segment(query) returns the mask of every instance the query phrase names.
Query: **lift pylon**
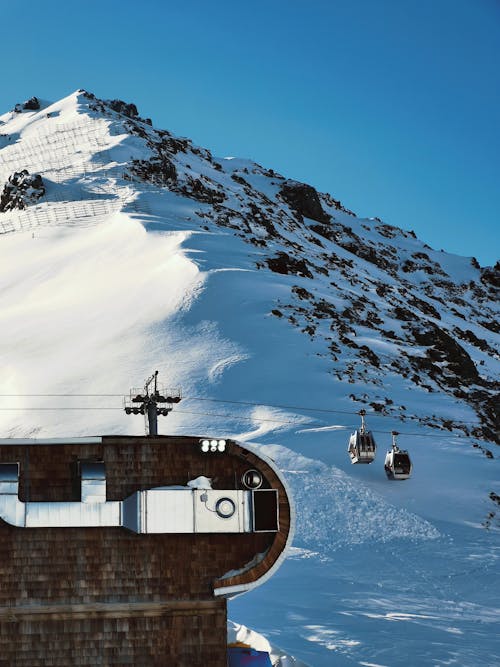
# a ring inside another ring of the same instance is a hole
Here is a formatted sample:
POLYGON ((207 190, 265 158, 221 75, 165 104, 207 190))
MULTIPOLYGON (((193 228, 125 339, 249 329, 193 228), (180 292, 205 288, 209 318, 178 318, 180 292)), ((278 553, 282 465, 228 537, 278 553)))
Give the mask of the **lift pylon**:
POLYGON ((158 415, 167 416, 172 409, 174 405, 180 402, 182 395, 180 388, 172 389, 167 389, 157 383, 158 371, 155 371, 146 381, 144 387, 139 389, 133 387, 130 391, 130 398, 124 400, 124 409, 126 414, 141 414, 147 417, 146 424, 146 431, 148 435, 153 436, 158 435, 158 415))

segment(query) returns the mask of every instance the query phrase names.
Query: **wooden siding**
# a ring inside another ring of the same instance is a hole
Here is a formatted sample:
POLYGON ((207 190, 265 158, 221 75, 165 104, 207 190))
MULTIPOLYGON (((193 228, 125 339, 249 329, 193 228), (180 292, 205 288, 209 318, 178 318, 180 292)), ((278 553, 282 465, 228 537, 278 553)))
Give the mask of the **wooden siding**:
POLYGON ((202 475, 212 478, 213 489, 240 488, 241 475, 249 468, 258 468, 265 477, 265 487, 279 490, 280 532, 255 534, 137 535, 122 528, 16 528, 0 521, 0 665, 36 666, 99 665, 156 665, 221 667, 226 664, 226 601, 214 598, 214 587, 238 585, 257 580, 270 568, 283 549, 289 530, 290 510, 284 489, 270 466, 229 440, 225 454, 202 454, 196 437, 159 437, 108 436, 99 444, 0 444, 0 462, 21 462, 20 497, 22 501, 79 501, 78 460, 95 459, 106 461, 107 500, 122 500, 136 491, 167 485, 185 485, 187 481, 202 475), (226 572, 240 569, 263 551, 268 553, 262 562, 242 574, 221 580, 226 572))
POLYGON ((181 614, 168 609, 161 615, 150 616, 131 611, 130 615, 63 618, 35 618, 28 616, 23 620, 0 620, 0 667, 68 667, 76 665, 80 667, 95 667, 99 665, 118 667, 226 667, 226 609, 223 601, 211 609, 203 608, 193 602, 192 609, 183 609, 181 614))

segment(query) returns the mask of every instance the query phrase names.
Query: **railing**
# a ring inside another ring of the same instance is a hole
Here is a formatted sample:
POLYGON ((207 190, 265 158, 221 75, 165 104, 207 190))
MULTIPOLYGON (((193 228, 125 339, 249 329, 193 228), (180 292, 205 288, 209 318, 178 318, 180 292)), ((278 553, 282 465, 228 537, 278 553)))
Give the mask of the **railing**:
POLYGON ((49 132, 39 133, 35 136, 23 138, 22 142, 5 145, 0 154, 0 182, 5 181, 12 172, 24 168, 32 173, 51 174, 54 180, 61 182, 72 176, 80 176, 82 171, 91 172, 101 171, 102 164, 111 162, 111 158, 107 149, 111 147, 109 127, 107 122, 94 123, 59 124, 49 132), (93 163, 88 159, 97 157, 97 161, 93 163), (81 156, 75 160, 75 156, 81 156))
MULTIPOLYGON (((146 203, 138 205, 131 186, 116 182, 123 177, 124 166, 113 162, 109 150, 113 144, 111 137, 120 135, 122 128, 106 121, 76 123, 59 123, 42 133, 32 137, 26 136, 21 142, 6 145, 0 152, 0 188, 14 171, 26 169, 31 173, 40 173, 48 185, 48 192, 35 204, 25 209, 0 213, 0 234, 26 230, 36 227, 86 218, 104 216, 114 213, 127 204, 138 213, 151 212, 146 203), (50 182, 57 184, 67 183, 64 187, 50 186, 50 182), (112 194, 107 186, 109 181, 113 183, 112 194)), ((142 182, 141 189, 154 190, 159 188, 142 182)))
POLYGON ((88 200, 74 201, 63 204, 34 206, 13 215, 5 214, 0 214, 0 234, 26 230, 46 225, 57 224, 73 220, 110 215, 120 209, 123 203, 120 199, 112 200, 104 200, 88 200))

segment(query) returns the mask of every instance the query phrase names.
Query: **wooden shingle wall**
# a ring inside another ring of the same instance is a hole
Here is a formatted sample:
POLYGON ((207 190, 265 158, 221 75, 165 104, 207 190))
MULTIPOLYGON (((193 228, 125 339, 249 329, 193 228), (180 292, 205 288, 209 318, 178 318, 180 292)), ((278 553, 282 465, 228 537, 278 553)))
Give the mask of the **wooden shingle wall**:
MULTIPOLYGON (((155 665, 223 667, 226 663, 226 601, 214 598, 214 584, 224 573, 241 568, 259 553, 267 552, 270 563, 282 549, 286 535, 271 533, 227 535, 137 535, 122 528, 17 528, 0 521, 0 666, 155 665)), ((238 488, 241 475, 250 467, 260 467, 268 484, 275 488, 281 487, 270 468, 248 458, 237 445, 229 444, 225 455, 208 455, 200 453, 197 438, 166 437, 146 438, 109 436, 101 444, 25 445, 0 445, 0 462, 21 462, 20 497, 23 501, 75 501, 80 500, 76 461, 94 459, 106 461, 107 500, 121 500, 138 490, 181 484, 202 475, 212 478, 213 488, 238 488)), ((237 579, 259 577, 267 566, 261 563, 257 572, 249 571, 237 579)), ((286 529, 287 498, 280 489, 280 504, 286 529)))
POLYGON ((225 603, 221 602, 212 610, 201 610, 195 607, 182 613, 166 613, 162 616, 132 615, 128 617, 76 619, 59 620, 48 618, 41 620, 9 621, 1 620, 0 625, 0 667, 70 667, 74 665, 89 667, 102 666, 165 667, 226 667, 226 620, 225 603))

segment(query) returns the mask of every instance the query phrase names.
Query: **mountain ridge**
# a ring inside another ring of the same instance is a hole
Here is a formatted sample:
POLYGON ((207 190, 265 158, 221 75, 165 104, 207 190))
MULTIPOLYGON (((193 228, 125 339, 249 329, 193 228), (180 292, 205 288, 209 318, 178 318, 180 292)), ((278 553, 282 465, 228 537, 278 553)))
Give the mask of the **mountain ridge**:
MULTIPOLYGON (((500 266, 481 268, 473 257, 467 261, 434 251, 411 232, 387 225, 378 219, 360 219, 330 195, 317 192, 312 186, 288 179, 251 161, 215 159, 209 150, 194 146, 190 140, 153 128, 150 119, 141 119, 135 105, 118 100, 104 101, 83 90, 73 94, 79 111, 110 123, 110 134, 129 133, 114 148, 124 154, 127 145, 141 155, 120 164, 122 183, 166 188, 169 192, 196 203, 195 214, 202 230, 226 229, 256 249, 253 260, 258 269, 298 278, 287 299, 282 299, 270 310, 274 317, 283 317, 312 339, 319 339, 334 363, 337 379, 365 382, 367 365, 370 369, 368 382, 375 385, 382 376, 402 376, 429 393, 440 390, 473 408, 482 424, 471 428, 452 420, 464 433, 499 443, 496 398, 499 387, 495 372, 488 372, 485 356, 500 361, 495 335, 498 331, 498 312, 495 306, 499 294, 500 266), (310 287, 320 279, 326 284, 314 295, 310 287), (386 342, 382 355, 377 337, 386 342), (341 284, 350 281, 349 291, 341 284)), ((31 114, 27 129, 41 117, 51 120, 53 104, 31 114)), ((376 398, 369 403, 375 410, 390 411, 390 396, 376 398)), ((135 194, 130 209, 141 210, 141 194, 135 194)), ((20 104, 12 116, 27 115, 20 104)), ((444 419, 439 426, 449 428, 450 420, 444 419)), ((34 97, 26 103, 31 111, 34 97)))

